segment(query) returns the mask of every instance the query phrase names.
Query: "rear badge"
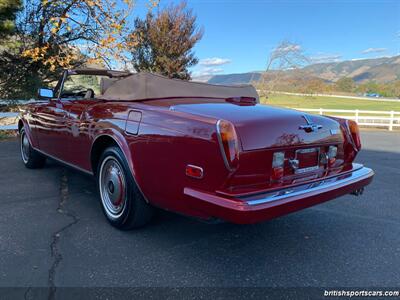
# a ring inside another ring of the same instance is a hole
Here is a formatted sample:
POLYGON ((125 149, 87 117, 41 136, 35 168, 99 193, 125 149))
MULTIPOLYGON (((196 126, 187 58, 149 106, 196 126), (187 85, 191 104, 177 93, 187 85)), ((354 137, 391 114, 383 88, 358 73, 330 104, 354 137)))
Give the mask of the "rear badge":
POLYGON ((307 125, 303 125, 299 126, 299 129, 301 129, 305 131, 306 132, 315 132, 322 128, 322 125, 320 125, 313 123, 307 115, 303 115, 302 117, 304 118, 307 123, 307 125))

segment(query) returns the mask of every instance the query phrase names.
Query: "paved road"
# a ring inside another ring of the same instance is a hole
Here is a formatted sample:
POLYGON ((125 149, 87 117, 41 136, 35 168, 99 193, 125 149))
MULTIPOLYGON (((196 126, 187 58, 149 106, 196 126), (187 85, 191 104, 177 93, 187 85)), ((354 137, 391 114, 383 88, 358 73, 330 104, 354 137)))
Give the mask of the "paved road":
MULTIPOLYGON (((25 287, 29 286, 54 287, 82 286, 99 287, 151 286, 160 287, 221 287, 244 286, 295 287, 346 286, 351 287, 400 286, 400 133, 363 131, 364 150, 357 159, 376 170, 375 180, 362 197, 347 196, 303 211, 260 224, 244 226, 230 224, 210 225, 170 213, 162 212, 152 224, 143 229, 129 232, 121 232, 108 225, 101 211, 92 179, 51 162, 42 170, 26 170, 20 161, 17 141, 0 142, 0 287, 10 286, 25 287)), ((27 300, 35 290, 21 289, 21 297, 26 291, 27 300)))

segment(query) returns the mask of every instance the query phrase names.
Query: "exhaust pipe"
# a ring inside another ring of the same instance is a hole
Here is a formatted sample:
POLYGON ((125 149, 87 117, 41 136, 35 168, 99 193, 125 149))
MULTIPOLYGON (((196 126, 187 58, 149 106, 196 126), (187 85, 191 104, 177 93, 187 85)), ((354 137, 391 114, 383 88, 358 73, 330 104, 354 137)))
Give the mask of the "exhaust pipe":
POLYGON ((350 193, 351 195, 360 196, 363 194, 364 190, 364 188, 359 188, 361 189, 358 189, 350 193))

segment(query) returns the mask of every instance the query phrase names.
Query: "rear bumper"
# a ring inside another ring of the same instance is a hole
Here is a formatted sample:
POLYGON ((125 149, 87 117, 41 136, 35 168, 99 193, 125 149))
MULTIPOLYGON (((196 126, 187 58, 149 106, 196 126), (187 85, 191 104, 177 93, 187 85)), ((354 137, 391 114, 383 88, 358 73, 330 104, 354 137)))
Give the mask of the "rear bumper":
POLYGON ((210 193, 197 190, 190 188, 185 188, 184 193, 189 199, 191 207, 201 211, 209 216, 240 224, 247 224, 272 219, 293 212, 327 201, 352 192, 362 188, 370 183, 374 175, 374 171, 359 164, 353 164, 353 169, 345 173, 310 183, 297 185, 292 187, 265 193, 255 193, 249 196, 241 197, 225 197, 210 193))

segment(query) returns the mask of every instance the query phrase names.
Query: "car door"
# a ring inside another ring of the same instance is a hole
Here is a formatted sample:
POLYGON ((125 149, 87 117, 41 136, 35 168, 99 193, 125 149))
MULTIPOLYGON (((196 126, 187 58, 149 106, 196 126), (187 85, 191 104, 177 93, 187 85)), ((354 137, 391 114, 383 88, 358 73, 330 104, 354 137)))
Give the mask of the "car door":
POLYGON ((68 112, 67 119, 67 127, 69 128, 68 135, 68 161, 75 166, 88 171, 91 170, 90 161, 90 155, 92 138, 89 131, 90 122, 87 117, 86 112, 87 107, 96 103, 97 99, 78 99, 69 101, 65 108, 68 112))
POLYGON ((68 133, 69 129, 67 125, 67 113, 64 107, 63 101, 56 99, 50 99, 38 106, 35 112, 36 126, 35 132, 38 140, 41 151, 48 155, 61 160, 65 160, 67 157, 68 133))
POLYGON ((89 122, 86 115, 86 109, 91 105, 99 101, 95 97, 95 91, 99 93, 100 85, 99 87, 100 78, 95 77, 98 75, 80 73, 73 70, 71 71, 66 71, 56 89, 57 99, 53 99, 39 109, 39 118, 41 123, 39 137, 42 142, 43 139, 43 152, 74 166, 87 171, 91 170, 90 161, 90 156, 91 138, 89 132, 89 122))

